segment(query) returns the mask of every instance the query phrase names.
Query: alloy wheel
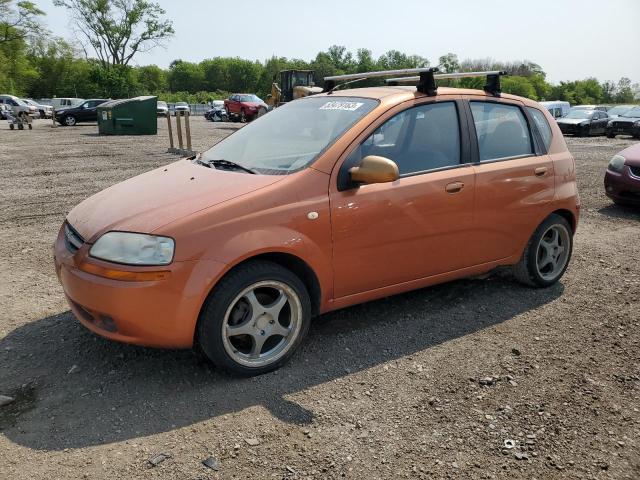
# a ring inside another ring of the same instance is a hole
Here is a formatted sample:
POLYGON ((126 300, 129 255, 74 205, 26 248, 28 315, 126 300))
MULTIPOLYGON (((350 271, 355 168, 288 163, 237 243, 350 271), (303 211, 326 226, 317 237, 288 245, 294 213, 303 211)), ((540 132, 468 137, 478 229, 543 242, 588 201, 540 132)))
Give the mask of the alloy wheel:
POLYGON ((562 273, 568 261, 570 252, 570 233, 564 225, 560 224, 554 224, 543 234, 539 243, 536 255, 536 267, 541 277, 545 280, 552 281, 562 273))
POLYGON ((300 334, 302 323, 302 303, 295 291, 283 282, 269 280, 257 282, 242 290, 230 304, 226 311, 222 326, 223 344, 227 354, 237 363, 249 367, 260 367, 274 363, 286 355, 300 334))

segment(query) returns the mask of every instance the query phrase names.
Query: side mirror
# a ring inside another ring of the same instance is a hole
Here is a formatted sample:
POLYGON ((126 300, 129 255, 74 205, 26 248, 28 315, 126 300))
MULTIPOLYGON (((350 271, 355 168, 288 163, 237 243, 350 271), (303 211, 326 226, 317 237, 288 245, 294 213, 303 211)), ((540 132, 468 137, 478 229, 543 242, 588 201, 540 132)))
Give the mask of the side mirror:
POLYGON ((370 155, 363 158, 359 166, 353 167, 349 170, 351 180, 355 182, 368 184, 393 182, 399 178, 399 170, 397 164, 391 160, 384 157, 370 155))

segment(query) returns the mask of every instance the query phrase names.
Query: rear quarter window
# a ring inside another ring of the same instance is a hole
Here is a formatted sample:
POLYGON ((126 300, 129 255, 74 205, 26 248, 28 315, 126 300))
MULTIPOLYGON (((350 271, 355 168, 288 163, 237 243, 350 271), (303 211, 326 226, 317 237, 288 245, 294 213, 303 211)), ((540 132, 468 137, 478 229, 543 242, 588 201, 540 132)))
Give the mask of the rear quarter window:
POLYGON ((479 150, 480 162, 524 156, 533 154, 531 137, 527 121, 522 111, 518 106, 500 103, 471 101, 470 105, 475 125, 479 150))
POLYGON ((526 107, 535 124, 543 140, 547 152, 551 144, 552 136, 552 132, 549 124, 546 117, 542 112, 535 108, 531 107, 526 107))

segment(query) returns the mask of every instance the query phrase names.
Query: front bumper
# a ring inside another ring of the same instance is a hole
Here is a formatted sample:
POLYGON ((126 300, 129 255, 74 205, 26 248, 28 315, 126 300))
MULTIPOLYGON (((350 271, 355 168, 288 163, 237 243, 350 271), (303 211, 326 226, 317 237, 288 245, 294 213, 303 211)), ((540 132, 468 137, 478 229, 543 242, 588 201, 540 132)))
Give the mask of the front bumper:
MULTIPOLYGON (((171 272, 166 280, 136 282, 115 280, 91 274, 79 269, 80 263, 86 261, 107 268, 115 268, 111 263, 87 258, 90 245, 84 244, 75 254, 69 250, 65 241, 64 229, 61 229, 54 245, 54 261, 57 274, 73 313, 84 326, 95 333, 112 340, 146 346, 169 348, 190 348, 193 344, 195 328, 201 307, 211 287, 221 275, 225 267, 222 263, 204 260, 177 262, 161 268, 171 272)), ((132 267, 118 266, 118 268, 140 271, 158 270, 158 267, 132 267)))
POLYGON ((609 170, 606 171, 604 182, 606 195, 613 200, 623 203, 635 204, 640 205, 640 177, 633 175, 629 166, 625 165, 624 169, 621 173, 613 172, 609 170))
POLYGON ((615 121, 613 124, 606 127, 606 133, 609 135, 628 135, 636 137, 640 137, 640 126, 635 126, 632 124, 615 124, 615 121))
POLYGON ((569 134, 574 135, 580 135, 587 131, 588 126, 582 126, 578 124, 567 124, 559 123, 558 125, 560 128, 561 132, 565 135, 569 134))

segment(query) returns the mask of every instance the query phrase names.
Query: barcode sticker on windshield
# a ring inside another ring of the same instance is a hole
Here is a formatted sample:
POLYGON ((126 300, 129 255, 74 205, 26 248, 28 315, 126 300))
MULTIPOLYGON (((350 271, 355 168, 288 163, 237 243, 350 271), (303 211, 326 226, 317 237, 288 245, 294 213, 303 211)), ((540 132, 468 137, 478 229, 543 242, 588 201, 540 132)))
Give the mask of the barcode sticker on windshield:
POLYGON ((331 101, 326 103, 318 109, 323 110, 335 110, 354 111, 361 107, 364 103, 352 102, 331 101))

